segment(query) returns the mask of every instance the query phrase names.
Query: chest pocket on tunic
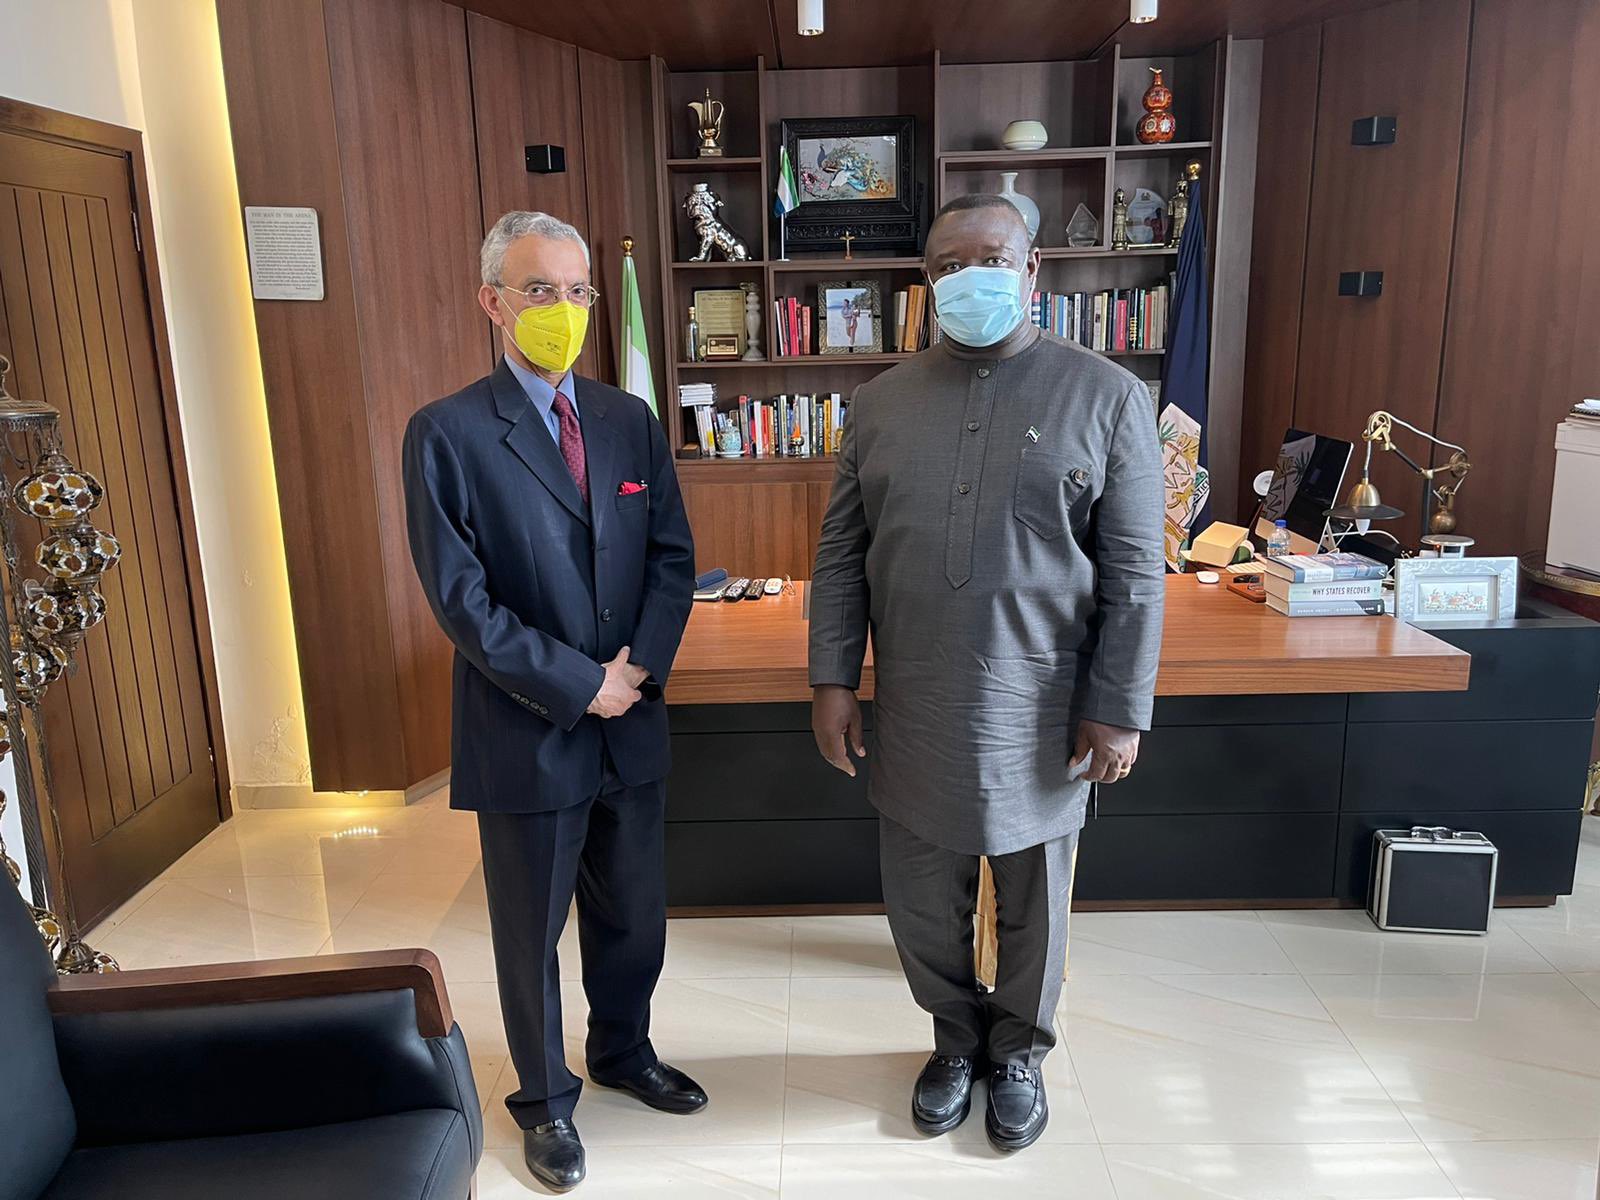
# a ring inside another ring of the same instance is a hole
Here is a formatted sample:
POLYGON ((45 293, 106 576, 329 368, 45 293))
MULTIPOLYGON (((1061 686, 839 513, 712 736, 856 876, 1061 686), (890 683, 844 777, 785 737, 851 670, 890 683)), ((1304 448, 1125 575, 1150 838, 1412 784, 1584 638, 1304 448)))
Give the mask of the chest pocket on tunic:
POLYGON ((1076 532, 1088 518, 1091 477, 1088 469, 1075 459, 1062 454, 1026 447, 1022 450, 1018 467, 1014 501, 1014 516, 1041 538, 1049 540, 1061 536, 1069 526, 1076 532))

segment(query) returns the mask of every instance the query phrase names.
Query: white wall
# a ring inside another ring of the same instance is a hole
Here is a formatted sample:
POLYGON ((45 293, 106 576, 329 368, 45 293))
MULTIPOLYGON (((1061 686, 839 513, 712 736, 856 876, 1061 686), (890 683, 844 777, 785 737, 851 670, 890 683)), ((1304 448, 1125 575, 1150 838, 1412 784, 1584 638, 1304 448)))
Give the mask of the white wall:
MULTIPOLYGON (((157 247, 216 658, 228 760, 235 789, 303 787, 309 798, 309 762, 279 516, 212 0, 0 0, 0 95, 140 130, 145 134, 157 247)), ((20 832, 10 811, 3 826, 7 844, 20 860, 20 832)), ((8 764, 0 768, 0 786, 13 793, 8 764)))

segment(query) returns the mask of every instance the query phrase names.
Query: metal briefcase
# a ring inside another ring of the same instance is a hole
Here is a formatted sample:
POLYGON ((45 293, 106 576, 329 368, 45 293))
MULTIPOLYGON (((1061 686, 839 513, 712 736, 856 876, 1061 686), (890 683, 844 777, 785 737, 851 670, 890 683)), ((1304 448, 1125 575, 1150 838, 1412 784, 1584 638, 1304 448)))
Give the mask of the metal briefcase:
POLYGON ((1369 884, 1367 912, 1380 929, 1397 931, 1486 934, 1495 891, 1498 850, 1482 833, 1416 825, 1408 830, 1380 830, 1375 832, 1369 884))

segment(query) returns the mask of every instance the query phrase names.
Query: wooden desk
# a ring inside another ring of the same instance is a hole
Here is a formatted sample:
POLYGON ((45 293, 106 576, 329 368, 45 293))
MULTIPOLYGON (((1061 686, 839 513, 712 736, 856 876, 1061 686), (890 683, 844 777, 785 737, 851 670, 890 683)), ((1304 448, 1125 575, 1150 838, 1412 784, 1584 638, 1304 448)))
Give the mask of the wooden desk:
MULTIPOLYGON (((1600 626, 1530 600, 1516 621, 1420 629, 1386 617, 1284 618, 1219 587, 1171 576, 1153 723, 1132 776, 1101 791, 1098 815, 1083 830, 1075 886, 1077 907, 1277 907, 1357 903, 1364 895, 1373 830, 1422 824, 1481 830, 1500 848, 1500 899, 1550 898, 1571 890, 1600 666, 1600 626)), ((674 746, 667 809, 668 901, 680 910, 822 907, 835 912, 879 904, 877 818, 866 798, 871 755, 850 779, 818 756, 810 729, 805 622, 800 596, 696 605, 667 689, 674 746)), ((860 689, 869 745, 874 721, 870 664, 860 689)))
MULTIPOLYGON (((1218 586, 1199 585, 1192 576, 1168 576, 1166 615, 1156 694, 1165 696, 1454 691, 1468 687, 1471 655, 1421 630, 1388 617, 1286 618, 1218 586)), ((797 584, 797 594, 731 603, 696 604, 665 694, 669 703, 808 702, 807 629, 797 584)), ((871 698, 873 679, 869 656, 858 695, 871 698)))

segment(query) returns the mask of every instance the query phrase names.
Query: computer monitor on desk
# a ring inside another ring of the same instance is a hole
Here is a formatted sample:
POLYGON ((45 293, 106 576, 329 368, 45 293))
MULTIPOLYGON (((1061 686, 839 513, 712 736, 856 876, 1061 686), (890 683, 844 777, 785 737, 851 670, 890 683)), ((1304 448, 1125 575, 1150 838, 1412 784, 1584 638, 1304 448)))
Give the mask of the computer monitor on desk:
POLYGON ((1286 521, 1293 553, 1317 553, 1326 522, 1325 511, 1338 503, 1344 476, 1353 451, 1353 443, 1292 428, 1286 431, 1274 468, 1273 477, 1252 534, 1263 547, 1278 518, 1286 521))

